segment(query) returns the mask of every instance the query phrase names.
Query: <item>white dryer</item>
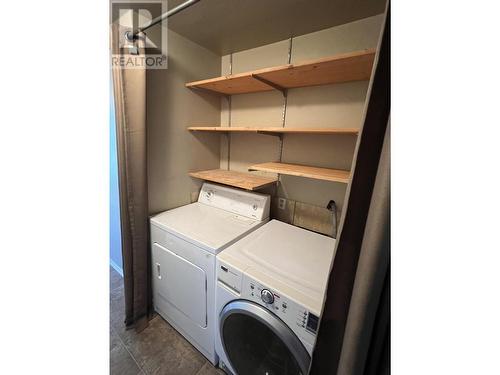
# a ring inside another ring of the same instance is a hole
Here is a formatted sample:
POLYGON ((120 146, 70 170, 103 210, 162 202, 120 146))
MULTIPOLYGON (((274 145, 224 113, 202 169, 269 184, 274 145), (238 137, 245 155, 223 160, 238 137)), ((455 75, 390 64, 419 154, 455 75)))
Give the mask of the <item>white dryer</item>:
POLYGON ((219 357, 219 366, 227 372, 239 375, 264 374, 271 375, 290 375, 307 374, 314 345, 328 277, 331 263, 334 257, 335 239, 305 230, 276 220, 272 220, 217 255, 217 279, 216 300, 217 310, 216 351, 219 357))
POLYGON ((202 187, 197 202, 161 213, 150 219, 151 229, 153 286, 153 302, 155 310, 215 365, 218 361, 214 348, 215 320, 215 257, 220 251, 268 221, 269 216, 270 196, 239 190, 217 185, 205 183, 202 187))

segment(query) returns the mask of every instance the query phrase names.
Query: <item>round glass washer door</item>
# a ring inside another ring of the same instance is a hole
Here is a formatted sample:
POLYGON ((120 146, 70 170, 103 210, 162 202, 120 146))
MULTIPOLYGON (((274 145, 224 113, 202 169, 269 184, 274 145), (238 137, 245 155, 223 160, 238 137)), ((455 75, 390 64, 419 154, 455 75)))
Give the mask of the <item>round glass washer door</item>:
POLYGON ((311 358, 299 339, 283 321, 267 309, 253 302, 242 300, 238 300, 229 303, 222 311, 220 317, 220 334, 224 350, 230 365, 238 375, 306 375, 311 358))

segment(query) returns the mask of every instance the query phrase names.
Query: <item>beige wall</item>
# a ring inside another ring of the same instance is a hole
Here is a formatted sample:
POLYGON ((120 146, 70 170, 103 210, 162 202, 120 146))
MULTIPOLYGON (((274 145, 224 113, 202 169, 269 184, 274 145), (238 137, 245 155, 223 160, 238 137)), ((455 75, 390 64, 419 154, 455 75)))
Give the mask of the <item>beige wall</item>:
POLYGON ((190 203, 191 192, 196 192, 202 182, 188 177, 188 171, 219 168, 220 140, 219 135, 204 134, 200 136, 190 133, 185 129, 191 124, 210 125, 218 123, 220 118, 220 98, 209 94, 194 92, 185 88, 185 82, 221 75, 221 57, 169 30, 168 37, 168 70, 149 70, 147 74, 147 111, 148 147, 149 212, 154 213, 190 203))
MULTIPOLYGON (((295 89, 289 91, 287 105, 285 127, 360 127, 368 85, 368 81, 295 89)), ((376 47, 382 22, 382 14, 340 26, 293 38, 291 58, 292 63, 360 49, 376 47)), ((354 136, 294 135, 285 135, 283 146, 282 161, 286 162, 333 168, 350 169, 356 140, 354 136)), ((246 171, 249 164, 279 160, 279 138, 265 135, 231 134, 229 149, 226 138, 221 138, 221 168, 226 168, 228 149, 230 170, 246 171)), ((280 92, 267 92, 231 96, 231 126, 281 126, 284 100, 280 92)), ((335 199, 339 208, 339 216, 342 209, 346 186, 342 184, 289 176, 282 176, 278 192, 279 196, 325 207, 330 199, 335 199)), ((287 63, 289 40, 279 42, 236 53, 232 57, 232 74, 249 70, 287 63)), ((228 101, 221 98, 221 125, 229 125, 228 101)), ((222 56, 222 74, 229 74, 230 55, 222 56)))
MULTIPOLYGON (((228 149, 230 150, 229 164, 232 170, 245 171, 250 164, 278 160, 279 156, 279 139, 273 136, 250 134, 234 134, 230 136, 230 149, 225 136, 207 133, 199 134, 187 132, 186 127, 190 125, 229 125, 228 100, 206 93, 185 89, 186 82, 229 74, 229 55, 220 56, 169 30, 168 47, 169 68, 165 70, 147 71, 147 93, 149 208, 151 214, 190 203, 192 193, 198 191, 201 181, 189 177, 187 173, 191 170, 226 168, 228 149)), ((289 90, 285 126, 336 127, 360 127, 368 82, 350 83, 289 90)), ((380 15, 340 26, 293 38, 291 61, 295 62, 376 46, 382 19, 380 15)), ((285 135, 281 161, 286 162, 336 168, 349 169, 355 145, 355 136, 285 135)), ((236 126, 282 126, 283 98, 280 92, 266 92, 231 96, 231 125, 236 126)), ((342 184, 281 175, 281 183, 277 194, 283 197, 324 207, 333 198, 341 209, 346 186, 342 184)), ((289 40, 279 42, 233 54, 233 73, 287 63, 289 40)))

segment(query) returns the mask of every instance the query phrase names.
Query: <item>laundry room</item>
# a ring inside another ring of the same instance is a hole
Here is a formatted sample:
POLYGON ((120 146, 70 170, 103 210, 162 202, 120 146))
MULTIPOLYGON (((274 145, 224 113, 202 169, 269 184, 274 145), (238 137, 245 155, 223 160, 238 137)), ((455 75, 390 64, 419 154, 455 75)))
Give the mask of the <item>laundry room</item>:
MULTIPOLYGON (((111 338, 111 373, 134 371, 154 374, 326 374, 338 367, 378 367, 383 374, 388 368, 384 342, 370 342, 369 336, 359 337, 350 359, 340 357, 345 337, 350 337, 349 308, 363 241, 362 228, 386 221, 389 135, 388 48, 389 6, 385 0, 371 2, 319 1, 313 5, 306 1, 197 1, 168 1, 168 10, 151 7, 149 13, 134 8, 128 14, 119 3, 113 30, 113 98, 115 118, 116 150, 115 229, 118 234, 112 243, 111 338), (119 53, 135 63, 159 55, 154 67, 120 65, 119 53), (368 218, 372 194, 379 194, 376 218, 368 218), (334 259, 345 273, 334 272, 334 259), (340 235, 342 227, 346 233, 342 249, 340 235), (365 358, 362 363, 353 360, 358 356, 365 358)), ((376 300, 371 301, 370 310, 388 303, 386 273, 388 267, 386 226, 374 229, 379 245, 377 263, 365 272, 373 275, 376 300)), ((367 331, 377 330, 383 338, 389 333, 386 318, 375 313, 367 331)))
POLYGON ((0 157, 2 210, 0 244, 1 330, 0 374, 145 375, 441 375, 500 374, 497 349, 500 333, 498 217, 500 201, 498 90, 500 86, 497 2, 354 0, 106 0, 25 0, 2 2, 1 114, 0 157))

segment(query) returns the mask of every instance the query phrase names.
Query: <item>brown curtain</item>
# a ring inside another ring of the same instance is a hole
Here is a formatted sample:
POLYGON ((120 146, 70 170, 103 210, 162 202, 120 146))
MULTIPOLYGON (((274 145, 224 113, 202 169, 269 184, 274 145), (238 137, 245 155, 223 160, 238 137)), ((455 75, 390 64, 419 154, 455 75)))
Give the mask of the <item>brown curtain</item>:
POLYGON ((389 203, 390 199, 389 180, 389 142, 390 133, 388 125, 390 110, 390 18, 388 6, 374 67, 363 124, 356 148, 352 171, 352 178, 346 194, 346 208, 341 221, 336 253, 329 279, 327 291, 315 349, 313 355, 309 374, 317 375, 338 375, 389 374, 389 203))
MULTIPOLYGON (((148 209, 147 165, 146 152, 146 72, 144 68, 124 68, 113 66, 112 70, 114 99, 115 103, 118 158, 122 247, 125 301, 125 324, 129 327, 135 327, 140 330, 147 325, 150 302, 150 279, 148 209)), ((120 53, 119 44, 119 38, 123 38, 123 33, 117 25, 112 26, 112 50, 114 54, 120 53)), ((144 35, 140 35, 135 42, 139 58, 144 57, 144 35)), ((127 51, 123 52, 126 58, 127 51)))
POLYGON ((345 330, 337 374, 379 374, 384 372, 388 365, 388 357, 383 355, 384 346, 388 344, 389 324, 389 272, 390 218, 390 125, 387 129, 372 196, 363 238, 345 330))

